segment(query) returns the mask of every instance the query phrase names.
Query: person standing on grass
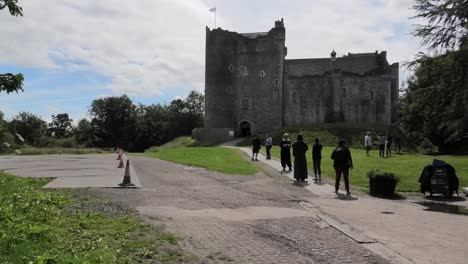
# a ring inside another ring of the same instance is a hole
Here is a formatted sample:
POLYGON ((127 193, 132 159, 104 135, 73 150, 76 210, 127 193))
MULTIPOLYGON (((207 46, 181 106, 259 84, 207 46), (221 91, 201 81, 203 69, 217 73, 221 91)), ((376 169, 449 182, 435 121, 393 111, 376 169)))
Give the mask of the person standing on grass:
POLYGON ((261 143, 259 138, 257 134, 256 133, 252 142, 252 147, 253 145, 252 152, 252 161, 258 161, 258 154, 260 150, 261 146, 261 143))
POLYGON ((333 166, 334 166, 336 178, 335 183, 335 193, 338 194, 340 184, 340 180, 342 174, 343 175, 347 196, 351 196, 349 185, 349 169, 353 169, 353 165, 350 151, 345 145, 345 140, 340 140, 336 149, 332 153, 331 158, 334 162, 333 166))
POLYGON ((287 133, 285 133, 280 143, 281 152, 281 164, 283 168, 283 170, 284 172, 287 165, 289 167, 289 171, 292 171, 291 159, 291 155, 290 151, 291 143, 289 139, 289 137, 287 133))
POLYGON ((308 177, 307 162, 306 157, 306 153, 308 149, 308 145, 303 141, 303 137, 302 135, 298 135, 297 137, 297 141, 292 145, 293 150, 294 162, 294 178, 298 181, 305 181, 308 177))
POLYGON ((364 143, 366 151, 366 155, 369 156, 369 153, 372 147, 372 140, 370 134, 370 132, 367 132, 365 137, 364 139, 364 143))
POLYGON ((385 149, 386 137, 382 134, 381 133, 378 139, 379 139, 379 155, 380 157, 384 157, 385 153, 385 149))
POLYGON ((395 153, 396 153, 400 154, 401 152, 401 138, 397 137, 395 139, 395 153))
POLYGON ((392 136, 388 133, 387 135, 386 142, 386 156, 389 157, 391 156, 391 150, 392 140, 393 140, 392 136))
POLYGON ((319 143, 319 139, 317 138, 314 139, 315 143, 313 147, 312 153, 313 165, 315 178, 313 179, 316 181, 321 181, 321 160, 322 156, 321 153, 322 149, 322 145, 319 143))
POLYGON ((265 141, 266 153, 267 157, 266 158, 267 160, 271 159, 271 156, 270 151, 272 147, 273 143, 272 145, 272 139, 270 135, 268 134, 265 141))

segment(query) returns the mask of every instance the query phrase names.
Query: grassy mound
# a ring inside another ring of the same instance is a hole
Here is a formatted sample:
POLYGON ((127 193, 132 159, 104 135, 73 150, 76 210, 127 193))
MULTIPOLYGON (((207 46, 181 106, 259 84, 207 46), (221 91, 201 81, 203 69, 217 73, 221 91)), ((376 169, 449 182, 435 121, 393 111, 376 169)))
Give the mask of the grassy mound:
POLYGON ((256 165, 242 157, 238 150, 221 147, 177 147, 173 148, 165 148, 156 152, 145 152, 145 155, 151 157, 174 162, 186 165, 201 167, 211 170, 227 174, 250 175, 255 174, 257 170, 256 165))
POLYGON ((171 141, 160 146, 155 146, 151 147, 144 152, 156 152, 161 151, 167 149, 183 147, 193 147, 198 145, 197 141, 191 137, 180 137, 171 141))
POLYGON ((174 235, 160 232, 140 220, 133 213, 109 203, 65 192, 53 191, 44 191, 39 188, 48 181, 43 179, 29 179, 16 177, 0 172, 0 238, 0 263, 155 263, 176 261, 183 262, 185 258, 175 245, 177 239, 174 235))

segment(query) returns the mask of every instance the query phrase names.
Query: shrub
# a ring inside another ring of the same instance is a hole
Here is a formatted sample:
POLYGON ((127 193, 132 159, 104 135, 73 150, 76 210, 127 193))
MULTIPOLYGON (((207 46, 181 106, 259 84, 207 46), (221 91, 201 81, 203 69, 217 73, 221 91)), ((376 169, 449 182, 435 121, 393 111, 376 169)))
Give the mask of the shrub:
POLYGON ((390 196, 394 194, 396 186, 400 179, 391 172, 384 171, 376 169, 366 172, 369 179, 369 190, 371 195, 377 196, 381 195, 382 196, 390 196))

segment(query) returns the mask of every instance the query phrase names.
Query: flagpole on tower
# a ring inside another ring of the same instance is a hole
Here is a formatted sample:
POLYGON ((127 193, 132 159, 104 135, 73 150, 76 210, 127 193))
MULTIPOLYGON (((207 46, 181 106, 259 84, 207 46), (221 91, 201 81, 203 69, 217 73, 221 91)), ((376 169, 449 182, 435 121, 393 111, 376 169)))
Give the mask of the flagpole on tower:
POLYGON ((208 10, 211 12, 214 12, 215 21, 215 25, 214 27, 216 30, 216 18, 217 20, 216 15, 217 15, 216 12, 217 14, 216 6, 208 10))

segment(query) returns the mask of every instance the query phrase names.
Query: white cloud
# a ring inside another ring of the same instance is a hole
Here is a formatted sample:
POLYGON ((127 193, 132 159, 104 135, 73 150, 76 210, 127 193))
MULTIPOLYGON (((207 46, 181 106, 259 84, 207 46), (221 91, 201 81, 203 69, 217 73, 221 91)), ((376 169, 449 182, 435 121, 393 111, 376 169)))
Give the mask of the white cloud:
MULTIPOLYGON (((11 17, 5 11, 0 13, 0 23, 2 27, 2 40, 0 44, 1 63, 15 64, 68 71, 90 70, 111 78, 110 89, 115 93, 127 93, 141 96, 162 94, 172 87, 203 90, 204 78, 205 25, 213 26, 213 13, 207 12, 216 2, 205 0, 149 0, 127 1, 105 0, 43 0, 39 1, 20 1, 25 13, 24 17, 11 17)), ((268 31, 278 18, 285 17, 288 52, 288 58, 317 57, 327 57, 333 48, 341 55, 350 52, 372 52, 376 50, 387 50, 390 62, 408 60, 415 52, 417 46, 409 35, 410 0, 314 0, 278 1, 252 0, 216 1, 218 26, 234 31, 245 32, 268 31)))

